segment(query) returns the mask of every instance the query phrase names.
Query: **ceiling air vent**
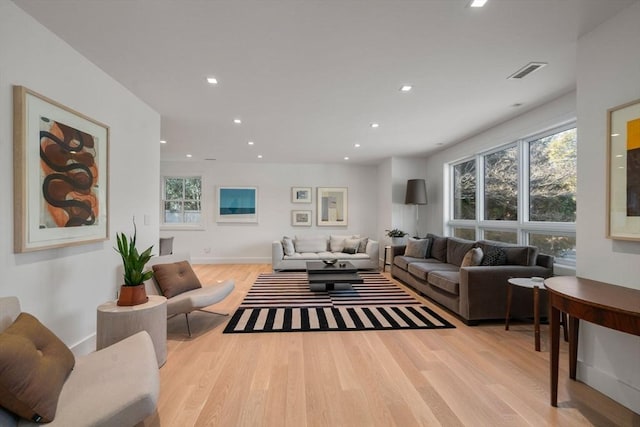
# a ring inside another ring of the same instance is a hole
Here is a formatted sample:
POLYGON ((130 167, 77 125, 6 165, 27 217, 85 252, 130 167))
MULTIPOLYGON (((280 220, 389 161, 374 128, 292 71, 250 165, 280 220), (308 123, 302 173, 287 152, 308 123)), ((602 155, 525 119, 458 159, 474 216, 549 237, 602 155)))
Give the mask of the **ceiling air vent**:
POLYGON ((531 62, 526 65, 508 77, 508 79, 521 79, 539 69, 547 65, 547 63, 541 62, 531 62))

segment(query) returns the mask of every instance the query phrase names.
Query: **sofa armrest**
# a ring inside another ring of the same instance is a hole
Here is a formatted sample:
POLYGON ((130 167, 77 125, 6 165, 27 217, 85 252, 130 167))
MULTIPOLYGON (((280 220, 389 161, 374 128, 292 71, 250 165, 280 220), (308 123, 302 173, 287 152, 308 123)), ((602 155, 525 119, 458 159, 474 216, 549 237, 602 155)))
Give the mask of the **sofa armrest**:
POLYGON ((379 261, 379 243, 380 242, 369 239, 366 246, 366 252, 369 256, 371 261, 377 264, 379 261))
POLYGON ((278 263, 284 259, 284 249, 281 241, 276 240, 272 242, 272 265, 275 267, 278 263))
POLYGON ((506 309, 506 294, 508 279, 516 277, 548 277, 552 276, 552 270, 548 268, 537 266, 505 265, 498 266, 473 266, 460 268, 460 314, 467 319, 473 319, 477 318, 476 314, 487 310, 498 305, 497 309, 502 310, 506 309))
POLYGON ((406 245, 392 245, 391 248, 391 261, 393 261, 393 258, 396 256, 400 255, 404 255, 406 249, 406 245))

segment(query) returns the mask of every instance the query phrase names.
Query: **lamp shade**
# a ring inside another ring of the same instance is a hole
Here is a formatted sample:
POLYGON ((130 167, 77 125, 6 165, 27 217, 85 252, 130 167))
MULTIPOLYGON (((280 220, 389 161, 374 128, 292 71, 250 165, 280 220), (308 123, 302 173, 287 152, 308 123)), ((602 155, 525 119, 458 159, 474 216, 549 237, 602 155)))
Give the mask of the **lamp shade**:
POLYGON ((406 191, 405 204, 411 204, 422 205, 427 204, 427 199, 426 184, 424 179, 411 179, 407 181, 407 187, 406 191))

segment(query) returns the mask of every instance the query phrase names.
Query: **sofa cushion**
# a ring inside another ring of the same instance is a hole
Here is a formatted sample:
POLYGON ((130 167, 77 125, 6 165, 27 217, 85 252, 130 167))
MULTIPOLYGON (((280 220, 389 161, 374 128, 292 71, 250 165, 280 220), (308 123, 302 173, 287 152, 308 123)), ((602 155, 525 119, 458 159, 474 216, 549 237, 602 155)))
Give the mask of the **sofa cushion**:
POLYGON ((446 262, 458 266, 460 266, 467 252, 475 246, 475 242, 463 239, 451 237, 447 239, 447 245, 446 262))
POLYGON ((428 278, 428 282, 433 286, 441 290, 449 293, 455 295, 459 295, 459 281, 460 275, 459 270, 453 271, 444 271, 440 270, 438 271, 434 271, 429 273, 428 278))
POLYGON ((482 260, 481 265, 486 266, 490 266, 505 265, 507 262, 506 254, 502 248, 498 247, 488 248, 488 252, 484 255, 482 260))
POLYGON ((160 288, 165 297, 169 298, 191 290, 201 288, 202 286, 198 278, 192 269, 188 261, 181 261, 179 262, 153 265, 154 279, 160 288))
POLYGON ((0 336, 0 406, 24 418, 38 422, 49 422, 54 419, 61 390, 68 376, 75 364, 75 359, 72 353, 62 341, 33 316, 27 313, 21 313, 16 319, 0 336))
POLYGON ((433 271, 458 271, 458 267, 450 264, 443 263, 434 259, 430 259, 425 262, 413 262, 408 265, 407 270, 411 275, 421 280, 426 281, 429 273, 433 271))
MULTIPOLYGON (((408 266, 410 263, 414 263, 419 262, 417 263, 432 261, 430 260, 426 260, 422 258, 417 258, 409 257, 402 255, 398 255, 393 258, 393 264, 405 271, 408 270, 408 266)), ((433 260, 435 262, 439 262, 441 261, 433 260)))
POLYGON ((430 233, 425 237, 431 239, 431 247, 426 256, 436 259, 443 262, 447 262, 447 237, 441 237, 430 233))
POLYGON ((471 248, 465 255, 460 266, 461 267, 474 266, 478 266, 482 262, 483 256, 483 252, 481 248, 471 248))
POLYGON ((478 246, 482 248, 485 254, 488 254, 493 248, 501 248, 505 253, 506 259, 505 264, 510 265, 534 266, 537 262, 538 248, 533 246, 518 246, 506 243, 486 240, 482 240, 478 242, 478 246))
POLYGON ((430 240, 431 239, 419 239, 409 238, 405 249, 404 256, 416 258, 425 258, 430 240))
POLYGON ((283 248, 285 256, 286 255, 293 255, 295 252, 295 248, 293 243, 293 239, 290 238, 285 236, 282 241, 283 248))
POLYGON ((299 253, 312 252, 324 252, 328 249, 327 245, 327 241, 325 238, 319 237, 301 238, 297 237, 294 241, 295 251, 299 253))

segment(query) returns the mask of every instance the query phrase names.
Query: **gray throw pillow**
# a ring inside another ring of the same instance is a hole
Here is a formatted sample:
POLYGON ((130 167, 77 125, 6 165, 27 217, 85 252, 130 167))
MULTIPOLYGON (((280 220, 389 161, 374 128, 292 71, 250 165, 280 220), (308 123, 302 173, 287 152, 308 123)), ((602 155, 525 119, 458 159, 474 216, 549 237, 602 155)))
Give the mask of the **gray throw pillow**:
POLYGON ((488 251, 484 256, 482 260, 481 265, 486 266, 490 266, 505 265, 507 261, 507 257, 505 251, 501 248, 496 247, 488 251))
POLYGON ((285 236, 282 241, 283 248, 284 250, 284 254, 288 256, 291 256, 295 254, 295 248, 293 242, 294 241, 290 238, 285 236))
POLYGON ((360 244, 360 239, 346 239, 345 238, 342 252, 345 253, 352 254, 356 254, 358 251, 360 244))
POLYGON ((429 243, 429 239, 419 239, 409 238, 406 246, 404 256, 415 258, 425 258, 427 250, 429 243))
POLYGON ((366 237, 358 239, 360 240, 360 244, 357 252, 360 253, 366 253, 366 249, 368 242, 369 239, 366 237))

